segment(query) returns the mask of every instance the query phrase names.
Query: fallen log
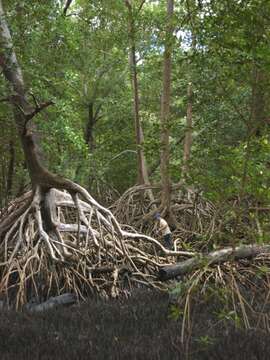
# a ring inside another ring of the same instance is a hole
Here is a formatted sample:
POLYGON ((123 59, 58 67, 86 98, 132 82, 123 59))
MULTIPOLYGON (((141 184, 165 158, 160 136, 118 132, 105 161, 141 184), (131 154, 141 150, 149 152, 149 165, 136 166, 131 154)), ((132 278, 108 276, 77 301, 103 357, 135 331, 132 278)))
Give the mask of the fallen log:
POLYGON ((230 247, 230 248, 223 249, 212 252, 206 255, 201 254, 197 256, 177 264, 172 265, 168 265, 160 268, 159 273, 159 279, 163 281, 171 279, 188 273, 195 269, 203 266, 207 266, 219 263, 241 259, 251 258, 261 254, 270 253, 270 245, 244 245, 234 248, 230 247))
POLYGON ((54 297, 49 298, 47 301, 40 303, 27 303, 24 308, 26 311, 33 312, 42 312, 53 308, 57 306, 70 305, 74 304, 76 301, 76 297, 74 294, 70 293, 67 293, 54 297))

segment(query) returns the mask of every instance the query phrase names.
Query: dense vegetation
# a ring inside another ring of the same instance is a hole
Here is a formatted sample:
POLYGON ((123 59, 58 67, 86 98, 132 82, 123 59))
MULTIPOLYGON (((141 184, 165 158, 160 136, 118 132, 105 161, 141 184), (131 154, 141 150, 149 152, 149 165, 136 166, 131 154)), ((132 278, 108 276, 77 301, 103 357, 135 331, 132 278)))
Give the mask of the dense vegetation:
MULTIPOLYGON (((128 59, 128 14, 124 1, 116 1, 111 4, 105 1, 77 1, 68 9, 67 16, 63 16, 63 1, 27 2, 5 1, 8 21, 11 27, 15 49, 22 65, 28 90, 39 100, 53 100, 55 104, 36 118, 47 163, 50 169, 70 177, 89 189, 93 195, 99 196, 98 190, 108 192, 114 189, 121 193, 136 182, 136 150, 133 126, 132 104, 133 100, 128 59)), ((269 118, 268 114, 269 78, 269 3, 263 0, 229 1, 224 2, 176 1, 174 15, 174 29, 172 60, 172 82, 170 128, 171 159, 170 169, 173 180, 177 181, 181 178, 182 146, 180 141, 185 133, 188 82, 192 82, 193 90, 193 143, 190 164, 189 182, 203 189, 213 200, 224 201, 238 195, 244 185, 243 194, 254 197, 260 204, 269 201, 269 118)), ((163 47, 166 23, 166 2, 146 1, 138 11, 141 2, 134 1, 133 9, 140 102, 140 113, 144 134, 143 145, 150 169, 159 158, 159 121, 162 80, 163 47)), ((1 205, 22 191, 28 181, 23 158, 9 108, 6 103, 1 102, 1 205)), ((0 85, 3 96, 9 92, 2 76, 0 85)), ((151 180, 158 182, 159 172, 157 168, 151 180)))
MULTIPOLYGON (((156 347, 157 354, 150 352, 149 357, 172 358, 184 353, 203 359, 203 345, 212 353, 209 358, 223 358, 212 334, 204 336, 205 324, 189 329, 195 315, 200 313, 203 304, 212 311, 209 301, 217 302, 219 318, 208 318, 219 340, 224 329, 230 333, 230 340, 237 334, 247 341, 253 337, 254 327, 264 334, 269 331, 270 175, 269 97, 270 93, 270 3, 266 0, 159 0, 65 0, 29 1, 0 0, 0 301, 20 309, 29 301, 41 302, 52 296, 73 290, 80 301, 94 295, 118 297, 130 293, 133 286, 149 285, 164 290, 172 283, 163 281, 176 277, 179 282, 170 288, 175 304, 168 310, 167 300, 161 296, 157 301, 152 321, 149 316, 156 303, 150 294, 148 305, 140 304, 146 311, 133 310, 132 299, 126 304, 89 303, 89 307, 95 313, 102 310, 108 315, 98 327, 121 317, 118 312, 126 308, 139 320, 138 337, 133 340, 134 358, 141 358, 148 347, 156 347), (158 210, 173 229, 174 250, 166 250, 156 238, 153 216, 158 210), (160 346, 146 338, 154 335, 153 323, 160 322, 160 337, 165 344, 160 346), (167 320, 168 312, 177 322, 167 320)), ((120 357, 119 346, 113 349, 94 338, 88 341, 98 344, 91 349, 102 359, 106 351, 115 351, 115 358, 120 357)), ((112 326, 101 334, 110 343, 118 338, 118 330, 112 326)), ((86 334, 89 321, 98 322, 97 318, 83 321, 77 307, 75 320, 86 334)), ((89 351, 89 346, 83 347, 79 338, 71 353, 89 351)), ((251 340, 263 349, 264 338, 251 340)), ((125 312, 121 321, 133 323, 125 312)), ((128 328, 119 333, 120 338, 133 330, 128 328)), ((19 315, 18 321, 25 322, 29 315, 19 315)), ((67 314, 64 309, 59 321, 65 321, 67 314)), ((69 331, 63 335, 63 345, 70 335, 69 331)), ((51 312, 43 318, 49 322, 51 312)), ((262 352, 255 358, 264 359, 262 352)))

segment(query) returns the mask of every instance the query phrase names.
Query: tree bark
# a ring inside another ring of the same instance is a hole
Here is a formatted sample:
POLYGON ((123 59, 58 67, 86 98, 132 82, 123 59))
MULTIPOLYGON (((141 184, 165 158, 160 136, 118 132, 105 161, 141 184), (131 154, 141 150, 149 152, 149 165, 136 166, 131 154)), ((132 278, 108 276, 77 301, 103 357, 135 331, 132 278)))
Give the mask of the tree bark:
MULTIPOLYGON (((182 172, 182 177, 184 181, 188 177, 189 169, 189 162, 191 154, 192 138, 193 115, 192 110, 193 103, 192 102, 193 93, 192 74, 192 61, 188 60, 187 66, 188 66, 191 72, 189 76, 190 77, 190 81, 187 88, 187 106, 186 123, 186 127, 184 145, 183 159, 182 172)), ((196 13, 194 7, 196 10, 196 4, 192 1, 191 3, 187 0, 186 4, 187 6, 188 16, 192 34, 191 35, 192 40, 191 49, 192 53, 196 53, 196 40, 195 19, 196 13), (192 10, 193 7, 193 12, 192 10)))
POLYGON ((76 301, 76 297, 74 294, 70 293, 65 293, 55 297, 52 297, 46 301, 38 304, 39 303, 27 303, 24 308, 26 311, 33 312, 41 312, 49 310, 57 306, 65 306, 74 304, 76 301))
POLYGON ((88 105, 88 116, 85 134, 85 141, 88 146, 89 146, 89 151, 92 153, 94 151, 95 145, 93 132, 95 123, 96 122, 95 120, 93 107, 93 103, 91 101, 88 105))
MULTIPOLYGON (((150 177, 151 176, 154 174, 158 167, 160 167, 161 159, 159 158, 151 167, 149 173, 150 177)), ((185 138, 185 135, 182 136, 175 142, 176 143, 172 145, 171 149, 172 153, 176 148, 177 150, 177 146, 182 143, 185 138)))
POLYGON ((263 70, 259 68, 255 63, 253 67, 252 78, 252 82, 251 87, 252 85, 251 104, 251 123, 249 127, 249 132, 257 136, 261 136, 263 128, 267 122, 266 119, 267 118, 266 113, 266 106, 265 89, 267 85, 267 77, 263 70))
POLYGON ((10 155, 8 168, 7 181, 7 188, 6 186, 7 192, 7 199, 8 201, 12 193, 13 179, 14 171, 15 159, 15 155, 14 142, 11 140, 10 139, 9 146, 9 151, 10 155))
POLYGON ((1 0, 0 1, 0 66, 2 67, 4 75, 12 87, 13 93, 10 97, 10 102, 11 100, 15 120, 25 156, 30 176, 34 184, 35 174, 39 169, 40 165, 37 153, 34 149, 35 143, 32 132, 33 129, 27 128, 27 123, 31 118, 36 110, 31 106, 26 97, 26 91, 23 76, 15 54, 9 29, 5 19, 5 16, 1 0))
POLYGON ((138 80, 136 58, 135 32, 135 28, 132 7, 130 0, 126 0, 125 3, 127 7, 128 11, 128 25, 129 47, 129 58, 131 79, 133 92, 133 102, 134 120, 135 134, 137 150, 137 163, 138 171, 137 182, 139 185, 150 184, 147 165, 143 147, 144 136, 140 118, 139 92, 138 85, 138 80))
POLYGON ((73 0, 67 0, 65 6, 63 10, 63 13, 66 17, 67 13, 67 12, 69 8, 70 7, 73 0))
POLYGON ((38 105, 34 97, 35 106, 33 106, 27 98, 27 93, 21 69, 14 51, 12 40, 3 9, 2 0, 0 0, 0 66, 6 79, 11 86, 12 92, 9 98, 13 110, 14 118, 22 145, 28 170, 30 177, 33 189, 39 187, 44 190, 54 187, 60 189, 64 189, 75 192, 85 192, 80 186, 67 179, 49 172, 41 163, 40 156, 41 152, 36 141, 34 126, 30 124, 32 118, 46 107, 53 103, 50 101, 39 104, 38 105))
POLYGON ((188 83, 187 95, 188 99, 187 108, 186 123, 186 127, 184 145, 183 159, 182 174, 182 178, 185 179, 187 178, 189 170, 189 162, 191 153, 192 139, 192 127, 193 123, 192 118, 192 83, 188 83))
POLYGON ((171 64, 172 46, 173 24, 172 22, 174 10, 174 0, 167 0, 167 21, 168 23, 166 31, 165 46, 164 54, 163 71, 163 85, 161 105, 161 167, 161 180, 162 184, 161 205, 164 210, 170 215, 170 205, 171 199, 169 163, 170 157, 169 132, 170 115, 170 106, 171 84, 171 64))
POLYGON ((264 253, 270 253, 270 245, 261 245, 263 246, 255 245, 245 245, 234 248, 232 247, 215 251, 204 256, 203 255, 189 259, 177 264, 173 265, 166 266, 161 268, 159 272, 159 276, 161 280, 166 280, 181 276, 191 272, 195 269, 200 267, 207 266, 219 263, 223 263, 230 260, 235 260, 240 259, 251 258, 264 253))

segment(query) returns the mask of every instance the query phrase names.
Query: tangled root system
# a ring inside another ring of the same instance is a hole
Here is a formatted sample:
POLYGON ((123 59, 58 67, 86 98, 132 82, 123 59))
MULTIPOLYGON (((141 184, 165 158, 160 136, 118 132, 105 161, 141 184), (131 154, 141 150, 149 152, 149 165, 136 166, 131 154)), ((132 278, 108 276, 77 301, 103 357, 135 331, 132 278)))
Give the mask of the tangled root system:
POLYGON ((157 274, 160 267, 174 260, 176 256, 193 255, 192 253, 166 250, 155 238, 139 233, 129 226, 120 226, 114 215, 106 208, 97 203, 85 189, 79 193, 61 191, 54 189, 46 190, 38 187, 33 191, 28 193, 8 206, 0 215, 0 296, 4 297, 18 308, 31 300, 42 301, 51 296, 59 295, 66 292, 72 292, 76 294, 78 299, 84 299, 90 294, 115 297, 122 294, 127 295, 132 287, 145 285, 163 289, 167 286, 158 281, 157 274))

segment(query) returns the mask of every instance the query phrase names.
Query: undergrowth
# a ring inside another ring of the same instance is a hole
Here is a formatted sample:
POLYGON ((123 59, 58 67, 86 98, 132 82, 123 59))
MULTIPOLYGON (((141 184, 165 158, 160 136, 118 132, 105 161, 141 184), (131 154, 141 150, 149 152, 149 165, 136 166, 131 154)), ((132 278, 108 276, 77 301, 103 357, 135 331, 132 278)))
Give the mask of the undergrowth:
POLYGON ((86 303, 66 308, 60 308, 40 314, 32 314, 0 311, 0 342, 1 360, 22 359, 96 359, 188 359, 201 360, 252 359, 269 360, 270 346, 267 333, 259 328, 246 330, 232 319, 219 316, 223 307, 222 301, 199 301, 195 303, 189 320, 192 325, 192 332, 187 334, 183 343, 181 339, 182 317, 175 313, 175 308, 171 305, 167 295, 148 290, 137 290, 129 299, 122 302, 117 300, 105 301, 93 299, 86 303))

